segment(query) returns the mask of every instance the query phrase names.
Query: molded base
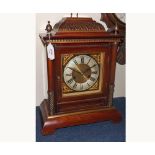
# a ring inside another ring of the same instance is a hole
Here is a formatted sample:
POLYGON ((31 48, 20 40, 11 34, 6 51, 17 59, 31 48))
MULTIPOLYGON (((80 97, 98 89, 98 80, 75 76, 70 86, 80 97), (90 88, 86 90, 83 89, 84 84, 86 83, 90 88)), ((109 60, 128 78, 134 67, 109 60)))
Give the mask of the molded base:
POLYGON ((91 110, 75 112, 70 113, 60 114, 50 115, 50 110, 49 112, 47 100, 44 100, 41 104, 40 106, 43 122, 42 134, 45 135, 54 133, 54 132, 57 128, 61 128, 71 126, 83 124, 85 124, 97 122, 110 120, 115 123, 120 122, 121 120, 121 114, 117 111, 115 107, 95 109, 91 110))

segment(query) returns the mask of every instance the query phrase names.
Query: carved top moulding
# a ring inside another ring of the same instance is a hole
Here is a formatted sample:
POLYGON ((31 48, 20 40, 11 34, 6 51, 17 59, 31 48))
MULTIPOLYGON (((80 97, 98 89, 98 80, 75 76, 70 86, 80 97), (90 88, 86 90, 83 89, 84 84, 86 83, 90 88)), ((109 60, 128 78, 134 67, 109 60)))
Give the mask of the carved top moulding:
POLYGON ((95 21, 91 18, 85 18, 79 17, 81 18, 66 17, 68 18, 63 18, 57 23, 56 23, 51 31, 51 32, 40 34, 40 37, 43 43, 45 44, 49 42, 54 43, 69 43, 87 42, 112 42, 114 41, 119 42, 119 40, 121 36, 120 34, 114 34, 106 31, 103 25, 95 21), (96 40, 99 39, 101 40, 96 40), (84 40, 81 40, 82 39, 84 40))

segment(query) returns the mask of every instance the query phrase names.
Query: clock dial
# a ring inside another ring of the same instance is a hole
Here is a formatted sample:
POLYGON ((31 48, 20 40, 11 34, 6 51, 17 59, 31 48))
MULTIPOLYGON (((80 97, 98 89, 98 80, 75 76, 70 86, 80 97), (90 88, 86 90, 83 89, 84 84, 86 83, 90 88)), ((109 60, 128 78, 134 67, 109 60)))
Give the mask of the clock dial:
POLYGON ((95 59, 92 57, 88 55, 79 55, 74 57, 66 64, 63 75, 64 81, 69 88, 75 91, 83 91, 87 90, 93 86, 96 82, 98 80, 99 74, 99 66, 95 59))

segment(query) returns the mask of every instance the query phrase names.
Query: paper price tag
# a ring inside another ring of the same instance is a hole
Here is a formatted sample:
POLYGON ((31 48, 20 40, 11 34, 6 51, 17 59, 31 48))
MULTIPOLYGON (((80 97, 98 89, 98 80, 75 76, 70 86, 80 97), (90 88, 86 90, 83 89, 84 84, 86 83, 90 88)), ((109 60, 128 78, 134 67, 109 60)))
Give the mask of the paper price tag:
POLYGON ((50 42, 47 47, 47 53, 48 57, 50 60, 54 60, 55 58, 54 48, 52 44, 50 42))

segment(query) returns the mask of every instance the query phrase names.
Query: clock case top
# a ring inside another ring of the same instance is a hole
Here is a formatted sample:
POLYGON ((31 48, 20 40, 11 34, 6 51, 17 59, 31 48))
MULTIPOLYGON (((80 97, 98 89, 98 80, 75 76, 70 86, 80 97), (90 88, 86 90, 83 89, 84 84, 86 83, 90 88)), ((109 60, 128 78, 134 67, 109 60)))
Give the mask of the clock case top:
MULTIPOLYGON (((46 44, 49 42, 56 43, 54 44, 61 43, 61 39, 89 39, 94 38, 99 39, 101 38, 110 39, 114 38, 119 40, 122 36, 118 34, 116 35, 112 33, 106 32, 105 29, 102 24, 98 23, 91 18, 76 18, 66 17, 68 18, 64 18, 54 25, 53 30, 52 29, 51 33, 43 33, 39 35, 44 44, 46 44)), ((76 40, 73 42, 77 43, 76 40)), ((118 32, 116 29, 116 33, 118 32)), ((69 43, 69 41, 65 43, 69 43)), ((114 39, 113 41, 115 41, 114 39)))
MULTIPOLYGON (((55 51, 55 60, 52 61, 47 58, 48 78, 48 93, 50 99, 50 92, 54 93, 54 106, 52 114, 54 113, 56 114, 70 112, 85 110, 95 109, 107 106, 112 106, 112 100, 114 85, 115 74, 116 56, 118 46, 122 37, 118 32, 116 28, 115 33, 106 32, 102 24, 98 23, 91 18, 75 18, 67 17, 69 18, 64 18, 55 25, 50 33, 40 34, 40 37, 44 45, 47 46, 49 42, 53 44, 55 51), (105 68, 104 66, 105 74, 103 85, 104 89, 105 89, 104 93, 77 97, 72 97, 74 96, 63 98, 61 94, 62 71, 61 62, 61 55, 68 53, 68 54, 73 53, 83 54, 83 51, 86 51, 91 54, 96 51, 105 52, 105 68)), ((49 102, 49 110, 50 108, 50 104, 49 102)))

